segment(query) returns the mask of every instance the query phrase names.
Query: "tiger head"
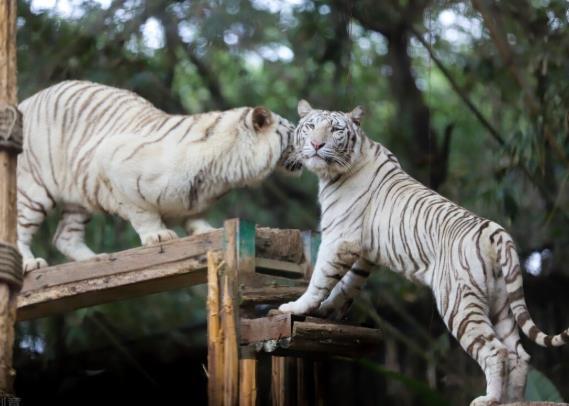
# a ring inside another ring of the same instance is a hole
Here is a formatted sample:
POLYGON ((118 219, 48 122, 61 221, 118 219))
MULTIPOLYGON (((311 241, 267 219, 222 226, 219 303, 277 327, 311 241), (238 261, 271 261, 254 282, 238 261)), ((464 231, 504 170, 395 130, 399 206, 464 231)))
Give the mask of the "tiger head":
POLYGON ((301 100, 298 105, 298 113, 301 119, 296 128, 294 135, 297 157, 307 169, 315 173, 320 177, 329 178, 348 172, 359 159, 361 153, 360 146, 362 141, 360 123, 364 113, 363 108, 359 106, 348 113, 313 109, 307 101, 301 100))

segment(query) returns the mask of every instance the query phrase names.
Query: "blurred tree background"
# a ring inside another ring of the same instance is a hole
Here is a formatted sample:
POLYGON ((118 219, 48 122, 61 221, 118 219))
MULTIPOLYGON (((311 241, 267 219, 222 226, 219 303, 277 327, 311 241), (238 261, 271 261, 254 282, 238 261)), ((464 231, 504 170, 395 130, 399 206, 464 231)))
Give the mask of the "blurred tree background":
MULTIPOLYGON (((243 105, 264 105, 295 122, 297 101, 303 97, 320 108, 349 110, 359 103, 368 111, 363 126, 369 136, 396 152, 407 172, 464 207, 504 225, 514 235, 525 263, 525 288, 532 316, 545 331, 557 332, 569 326, 568 304, 569 278, 569 197, 567 184, 569 173, 569 3, 565 0, 195 0, 20 0, 18 24, 19 100, 64 79, 86 79, 133 90, 166 111, 194 113, 243 105)), ((46 399, 63 404, 102 404, 158 401, 170 404, 202 404, 206 401, 204 288, 194 288, 76 311, 70 314, 17 324, 17 390, 26 405, 44 404, 46 399)), ((465 404, 484 391, 483 374, 447 333, 436 312, 429 292, 383 270, 375 274, 349 315, 352 320, 383 328, 386 342, 376 358, 356 362, 327 360, 328 404, 465 404)), ((317 229, 316 178, 307 172, 298 180, 276 174, 256 188, 232 192, 207 213, 211 222, 219 227, 224 219, 238 216, 273 227, 317 229)), ((527 395, 532 398, 569 400, 569 349, 541 349, 525 340, 534 367, 527 395), (557 389, 538 371, 544 372, 557 389)), ((96 252, 116 251, 140 244, 130 226, 117 218, 97 216, 89 227, 88 242, 96 252)), ((35 242, 35 252, 54 263, 65 261, 49 243, 56 228, 55 216, 43 226, 35 242)))

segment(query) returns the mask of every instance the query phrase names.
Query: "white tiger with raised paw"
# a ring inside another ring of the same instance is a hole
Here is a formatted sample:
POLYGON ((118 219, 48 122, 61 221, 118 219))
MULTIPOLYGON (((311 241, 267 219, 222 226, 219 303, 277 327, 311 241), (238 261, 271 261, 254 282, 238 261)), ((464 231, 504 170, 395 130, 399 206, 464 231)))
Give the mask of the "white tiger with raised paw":
POLYGON ((319 177, 322 241, 312 277, 306 291, 298 300, 280 306, 279 311, 300 314, 340 315, 364 284, 374 264, 383 266, 430 287, 443 320, 465 351, 478 362, 485 374, 487 385, 486 394, 472 401, 471 405, 484 406, 523 400, 529 357, 521 345, 518 327, 532 340, 543 347, 559 346, 569 342, 569 329, 557 335, 546 335, 537 328, 529 314, 524 297, 520 264, 513 240, 501 226, 489 220, 479 217, 427 188, 404 172, 395 156, 382 145, 369 139, 360 127, 363 110, 358 107, 349 113, 312 109, 306 101, 300 101, 298 108, 301 119, 295 131, 296 159, 319 177))
POLYGON ((25 271, 47 266, 46 261, 33 255, 30 247, 33 236, 50 211, 59 203, 62 208, 62 218, 53 239, 55 246, 69 258, 80 261, 96 255, 84 242, 85 227, 93 212, 101 211, 118 215, 130 222, 145 245, 154 244, 176 238, 176 234, 165 225, 184 223, 190 232, 203 232, 212 228, 204 221, 195 217, 230 189, 260 182, 278 165, 290 173, 301 169, 287 160, 293 127, 291 123, 264 107, 243 107, 225 111, 191 115, 170 115, 158 109, 141 97, 129 91, 83 81, 66 81, 48 88, 23 101, 18 107, 23 115, 24 146, 17 167, 18 248, 23 257, 25 271))

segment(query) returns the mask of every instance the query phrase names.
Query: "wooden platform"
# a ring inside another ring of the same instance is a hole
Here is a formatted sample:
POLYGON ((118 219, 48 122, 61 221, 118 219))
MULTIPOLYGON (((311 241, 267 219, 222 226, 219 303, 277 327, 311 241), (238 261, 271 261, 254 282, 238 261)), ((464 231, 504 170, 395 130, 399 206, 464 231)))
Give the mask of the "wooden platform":
POLYGON ((257 352, 265 352, 273 355, 302 356, 308 353, 332 353, 336 355, 353 356, 360 356, 376 351, 382 338, 380 332, 376 329, 350 325, 313 317, 296 316, 289 314, 278 315, 252 319, 242 319, 240 330, 240 344, 249 347, 257 352))
MULTIPOLYGON (((379 330, 342 324, 316 318, 285 315, 265 316, 269 310, 284 302, 296 299, 306 290, 319 245, 319 236, 310 232, 256 227, 253 223, 234 219, 225 221, 224 227, 204 234, 178 239, 153 246, 136 248, 79 262, 73 262, 32 271, 25 276, 23 288, 18 297, 17 320, 26 320, 119 300, 207 283, 208 287, 207 309, 208 331, 208 389, 209 405, 256 405, 257 394, 258 354, 265 353, 271 354, 271 390, 274 404, 295 404, 290 388, 293 383, 301 389, 320 385, 318 358, 327 354, 361 356, 375 349, 381 338, 379 330)), ((303 404, 317 404, 320 391, 314 391, 314 399, 309 400, 299 388, 298 399, 304 399, 303 404)))
MULTIPOLYGON (((224 246, 224 232, 222 228, 208 233, 178 239, 154 246, 136 248, 85 261, 67 263, 32 271, 25 276, 23 288, 19 295, 17 320, 26 320, 109 302, 206 283, 208 251, 221 251, 224 246)), ((252 304, 264 301, 270 302, 292 299, 302 293, 305 283, 298 283, 296 291, 290 291, 288 279, 301 279, 306 271, 303 240, 299 230, 284 230, 258 227, 256 231, 255 244, 255 265, 262 274, 273 275, 274 284, 268 289, 253 285, 250 290, 245 289, 243 300, 252 304)))

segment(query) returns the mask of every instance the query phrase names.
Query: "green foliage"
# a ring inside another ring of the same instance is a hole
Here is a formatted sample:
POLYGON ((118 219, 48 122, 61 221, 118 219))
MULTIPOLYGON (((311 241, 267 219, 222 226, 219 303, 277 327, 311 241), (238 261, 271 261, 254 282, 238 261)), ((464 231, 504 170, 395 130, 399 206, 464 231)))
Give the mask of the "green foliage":
POLYGON ((450 406, 451 403, 444 399, 439 393, 432 389, 425 383, 417 380, 398 372, 390 370, 380 365, 364 359, 359 359, 358 363, 368 369, 383 376, 386 380, 391 380, 402 383, 405 387, 407 389, 416 395, 419 404, 426 406, 450 406))
MULTIPOLYGON (((297 119, 296 104, 303 97, 317 107, 348 110, 361 103, 367 111, 362 125, 369 136, 394 151, 407 171, 427 184, 440 164, 447 170, 437 191, 477 213, 501 223, 513 234, 523 256, 546 246, 554 250, 548 271, 567 275, 569 232, 569 195, 567 191, 569 144, 569 45, 567 4, 566 0, 495 0, 493 11, 515 61, 504 61, 480 14, 469 1, 304 0, 292 2, 249 0, 216 1, 116 0, 106 9, 94 0, 76 1, 72 17, 32 7, 32 0, 19 0, 18 49, 20 100, 62 79, 86 79, 132 89, 169 113, 193 113, 244 105, 264 105, 293 121, 297 119), (463 101, 461 94, 471 101, 504 141, 499 145, 463 101), (440 70, 410 28, 423 37, 447 72, 440 70), (147 40, 147 24, 158 26, 156 47, 147 40), (443 150, 446 130, 453 127, 447 156, 443 150), (450 85, 448 74, 458 84, 459 92, 450 85), (533 100, 536 107, 529 108, 527 99, 533 100), (527 85, 522 89, 516 77, 527 85)), ((447 398, 451 404, 466 404, 482 384, 482 375, 476 365, 462 363, 467 357, 438 321, 430 292, 384 270, 375 274, 365 290, 371 304, 408 342, 402 342, 398 360, 409 368, 404 376, 367 364, 385 379, 400 381, 407 389, 435 402, 438 395, 418 382, 425 379, 424 357, 435 363, 438 374, 437 390, 452 393, 452 380, 462 386, 447 398)), ((45 364, 66 352, 88 351, 101 343, 117 342, 108 331, 122 339, 131 339, 204 322, 204 288, 188 289, 76 311, 69 315, 18 324, 19 343, 44 342, 44 352, 23 351, 21 363, 38 356, 45 364)), ((306 173, 296 180, 276 174, 259 186, 231 192, 207 212, 207 219, 219 227, 227 217, 241 217, 268 226, 308 229, 318 227, 317 182, 313 175, 306 173)), ((112 252, 139 245, 138 237, 123 219, 97 214, 88 228, 87 243, 97 252, 112 252)), ((57 226, 57 211, 42 227, 34 243, 34 252, 54 263, 66 260, 49 244, 57 226)), ((561 312, 546 311, 542 301, 531 310, 541 310, 547 326, 566 327, 561 312)), ((541 368, 555 362, 541 350, 534 350, 541 368)), ((547 388, 537 375, 532 371, 528 390, 547 388)), ((353 311, 352 318, 369 323, 368 313, 353 311)), ((565 396, 569 396, 566 387, 558 385, 565 396)), ((386 404, 395 402, 385 394, 386 404)))

